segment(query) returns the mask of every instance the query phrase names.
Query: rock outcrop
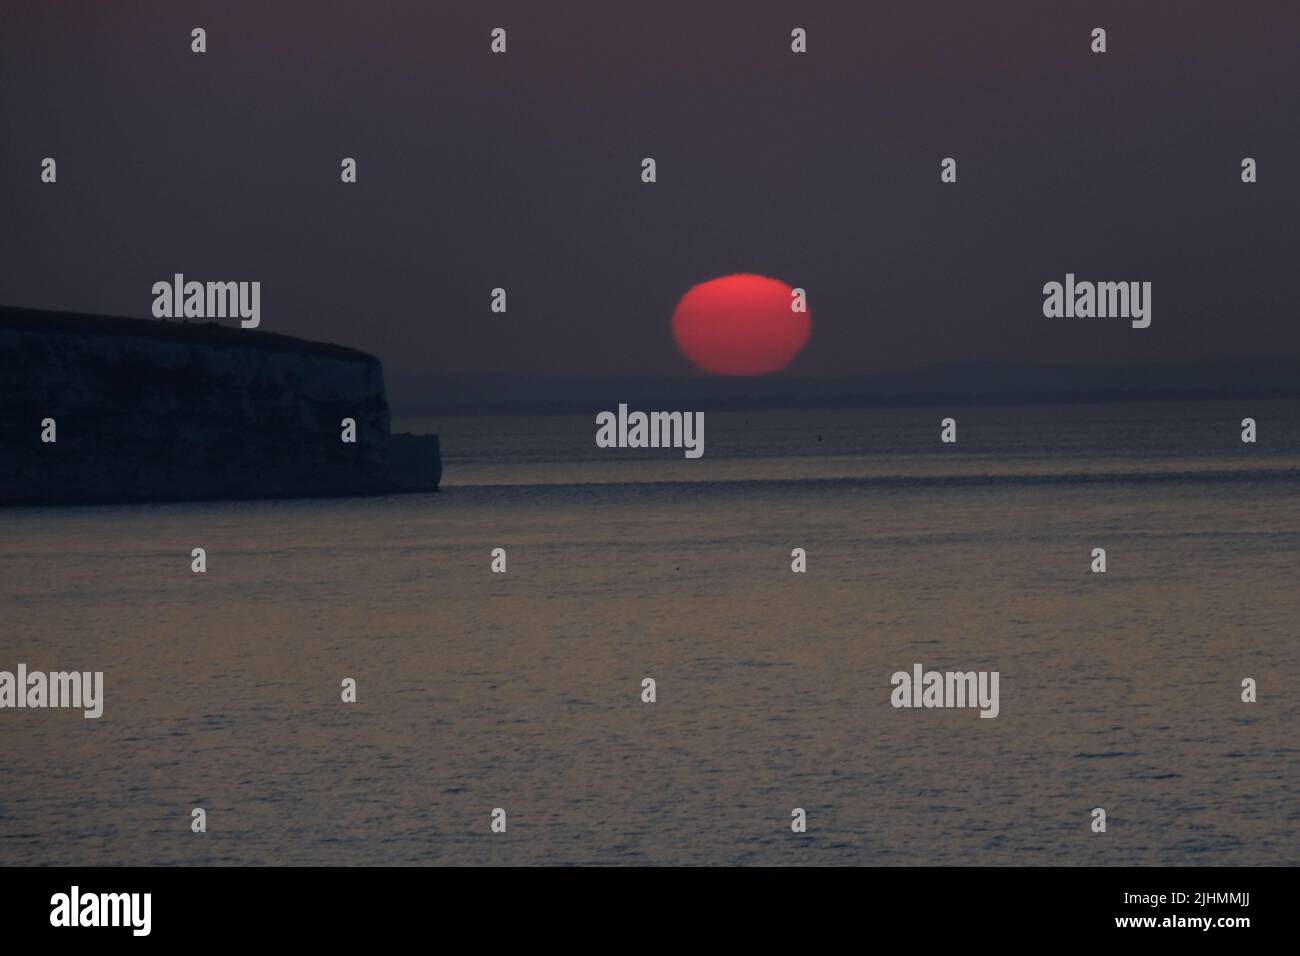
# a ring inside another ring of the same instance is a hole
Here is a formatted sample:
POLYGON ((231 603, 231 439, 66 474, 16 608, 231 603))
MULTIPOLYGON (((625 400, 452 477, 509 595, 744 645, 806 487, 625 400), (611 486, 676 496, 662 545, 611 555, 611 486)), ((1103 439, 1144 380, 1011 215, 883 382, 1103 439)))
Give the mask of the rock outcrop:
POLYGON ((0 307, 0 504, 191 500, 376 494, 436 490, 441 472, 436 436, 391 436, 381 362, 361 351, 262 332, 200 323, 131 319, 0 307), (355 420, 355 443, 342 441, 343 419, 355 420))

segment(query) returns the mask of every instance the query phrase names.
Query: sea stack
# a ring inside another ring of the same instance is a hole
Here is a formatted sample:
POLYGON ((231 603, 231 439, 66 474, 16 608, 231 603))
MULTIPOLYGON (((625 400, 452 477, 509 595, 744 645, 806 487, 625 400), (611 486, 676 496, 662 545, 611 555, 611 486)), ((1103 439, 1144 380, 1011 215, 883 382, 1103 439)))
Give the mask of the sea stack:
POLYGON ((441 469, 437 436, 392 436, 381 364, 376 357, 353 349, 212 323, 147 320, 0 307, 0 505, 170 501, 381 494, 437 490, 441 469), (344 441, 344 419, 355 421, 354 441, 344 441))

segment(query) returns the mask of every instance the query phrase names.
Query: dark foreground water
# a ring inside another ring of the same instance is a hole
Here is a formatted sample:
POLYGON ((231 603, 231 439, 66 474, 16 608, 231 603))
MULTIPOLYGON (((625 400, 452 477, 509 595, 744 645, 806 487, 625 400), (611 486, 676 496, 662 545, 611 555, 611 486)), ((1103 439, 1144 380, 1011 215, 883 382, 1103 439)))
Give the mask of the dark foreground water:
POLYGON ((441 494, 374 499, 4 511, 0 516, 0 670, 104 670, 107 703, 99 721, 71 711, 0 710, 0 863, 428 863, 1297 864, 1300 853, 1300 406, 1258 403, 958 409, 958 445, 938 443, 940 409, 707 414, 705 458, 594 448, 594 416, 415 422, 443 433, 447 487, 441 494), (889 676, 918 662, 938 670, 999 670, 1000 716, 981 720, 974 710, 894 710, 889 676), (1260 444, 1240 443, 1240 420, 1259 419, 1260 444), (191 548, 207 548, 208 573, 190 573, 191 548), (807 548, 808 573, 790 573, 791 548, 807 548), (1107 548, 1108 573, 1089 573, 1092 548, 1107 548), (807 810, 808 834, 790 833, 791 808, 807 810), (206 808, 208 833, 190 833, 191 808, 206 808), (1259 703, 1240 702, 1242 678, 1258 681, 1259 703), (507 574, 488 571, 494 547, 507 549, 507 574), (507 833, 489 832, 492 808, 507 809, 507 833), (357 679, 358 703, 340 702, 342 678, 357 679), (1107 809, 1108 832, 1090 832, 1092 808, 1107 809), (642 678, 656 679, 658 702, 641 703, 642 678))

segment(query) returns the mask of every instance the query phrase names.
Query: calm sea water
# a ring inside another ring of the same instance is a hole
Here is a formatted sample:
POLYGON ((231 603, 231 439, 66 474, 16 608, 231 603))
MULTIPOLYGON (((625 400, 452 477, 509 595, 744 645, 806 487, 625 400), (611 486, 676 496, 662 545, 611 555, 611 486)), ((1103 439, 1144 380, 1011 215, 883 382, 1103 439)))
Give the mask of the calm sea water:
POLYGON ((599 451, 592 416, 484 418, 397 423, 443 435, 445 491, 392 498, 3 511, 0 515, 0 668, 104 670, 106 711, 97 722, 70 711, 0 711, 0 863, 113 864, 183 863, 1294 864, 1300 861, 1300 405, 1256 403, 957 409, 959 444, 938 442, 940 409, 708 413, 704 460, 664 451, 599 451), (920 661, 927 669, 1000 671, 1000 717, 982 721, 974 710, 893 710, 889 675, 920 661), (1240 443, 1240 420, 1259 419, 1260 444, 1240 443), (207 548, 208 573, 190 573, 190 548, 207 548), (1091 548, 1107 548, 1108 573, 1089 573, 1091 548), (507 548, 508 573, 488 572, 493 547, 507 548), (807 548, 808 573, 790 573, 791 548, 807 548), (791 808, 807 809, 808 834, 790 833, 791 808), (1259 703, 1240 702, 1241 678, 1258 680, 1259 703), (190 833, 190 808, 207 810, 208 833, 190 833), (358 703, 340 703, 342 678, 357 679, 358 703), (508 832, 489 832, 492 808, 507 809, 508 832), (1108 810, 1108 833, 1089 832, 1095 806, 1108 810), (657 680, 658 702, 640 702, 645 676, 657 680))

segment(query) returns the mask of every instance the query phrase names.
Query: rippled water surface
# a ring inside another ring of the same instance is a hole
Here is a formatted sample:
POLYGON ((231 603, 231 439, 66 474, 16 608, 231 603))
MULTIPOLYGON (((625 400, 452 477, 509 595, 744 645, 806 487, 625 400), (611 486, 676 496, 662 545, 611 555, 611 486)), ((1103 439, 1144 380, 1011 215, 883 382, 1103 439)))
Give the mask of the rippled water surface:
POLYGON ((445 491, 392 498, 3 511, 0 515, 0 669, 103 670, 107 704, 99 721, 68 711, 0 710, 0 863, 680 863, 1045 864, 1300 863, 1300 407, 1257 403, 725 413, 707 414, 706 457, 594 448, 594 416, 484 418, 398 423, 443 434, 445 491), (918 662, 931 669, 1000 671, 1000 717, 981 721, 974 710, 894 710, 889 676, 918 662), (939 418, 958 418, 959 444, 939 444, 939 418), (1240 443, 1240 420, 1259 419, 1260 444, 1240 443), (208 573, 190 573, 191 548, 207 548, 208 573), (1092 548, 1107 548, 1108 573, 1089 573, 1092 548), (807 809, 808 834, 790 833, 791 808, 807 809), (207 810, 208 833, 190 833, 190 808, 207 810), (791 548, 807 549, 808 573, 790 573, 791 548), (1240 702, 1242 678, 1258 680, 1259 703, 1240 702), (1107 809, 1108 833, 1090 833, 1091 809, 1107 809), (494 547, 507 549, 508 573, 489 573, 494 547), (492 808, 507 809, 508 832, 489 832, 492 808), (358 703, 340 702, 342 678, 357 679, 358 703), (658 702, 641 703, 642 678, 656 679, 658 702))

